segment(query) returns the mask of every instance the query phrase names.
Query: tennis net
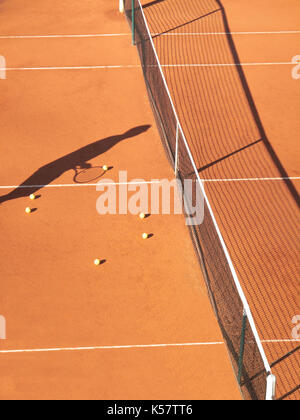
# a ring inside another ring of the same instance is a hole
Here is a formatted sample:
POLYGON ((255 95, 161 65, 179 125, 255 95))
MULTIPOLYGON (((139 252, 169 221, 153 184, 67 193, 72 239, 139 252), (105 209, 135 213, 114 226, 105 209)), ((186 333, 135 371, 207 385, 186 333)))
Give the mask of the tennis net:
MULTIPOLYGON (((263 349, 250 309, 239 281, 229 254, 206 194, 186 138, 176 112, 172 99, 150 32, 140 0, 123 0, 124 11, 132 30, 134 42, 138 50, 151 106, 154 114, 163 145, 177 177, 183 185, 185 180, 193 180, 193 192, 197 188, 201 191, 203 198, 202 202, 204 215, 202 223, 189 225, 190 234, 201 265, 209 296, 229 352, 235 374, 244 398, 254 400, 275 399, 275 379, 263 349)), ((190 217, 192 208, 200 204, 195 201, 195 196, 190 202, 190 197, 186 197, 185 216, 190 217)))

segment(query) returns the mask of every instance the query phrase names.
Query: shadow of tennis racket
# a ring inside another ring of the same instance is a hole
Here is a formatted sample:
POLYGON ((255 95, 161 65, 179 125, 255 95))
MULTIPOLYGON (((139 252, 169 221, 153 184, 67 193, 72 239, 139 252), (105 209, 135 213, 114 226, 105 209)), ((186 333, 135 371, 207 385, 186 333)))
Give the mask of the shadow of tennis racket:
POLYGON ((108 167, 105 171, 102 166, 91 166, 86 168, 78 167, 80 168, 75 168, 75 174, 73 178, 73 182, 81 184, 85 183, 94 182, 98 180, 106 174, 109 170, 113 169, 113 167, 108 167))

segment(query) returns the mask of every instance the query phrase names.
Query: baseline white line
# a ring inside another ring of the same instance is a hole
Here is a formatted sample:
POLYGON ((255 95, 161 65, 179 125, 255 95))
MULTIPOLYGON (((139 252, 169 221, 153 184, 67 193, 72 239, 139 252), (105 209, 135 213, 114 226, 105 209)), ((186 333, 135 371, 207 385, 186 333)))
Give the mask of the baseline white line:
POLYGON ((291 61, 289 62, 257 62, 249 63, 251 62, 245 63, 204 63, 196 64, 198 63, 192 64, 163 64, 160 66, 165 67, 172 68, 172 67, 176 68, 185 67, 225 67, 246 66, 258 66, 289 65, 294 65, 296 64, 291 61))
MULTIPOLYGON (((131 36, 131 33, 104 33, 100 34, 64 34, 42 35, 0 35, 0 39, 40 39, 63 38, 87 38, 110 37, 116 37, 131 36)), ((284 30, 282 31, 255 31, 218 32, 206 32, 184 33, 167 33, 165 34, 153 33, 150 35, 155 36, 161 35, 164 36, 198 36, 221 35, 265 35, 272 34, 276 35, 287 34, 300 34, 300 30, 284 30)))
POLYGON ((262 31, 234 32, 206 32, 184 33, 166 33, 164 34, 152 33, 152 36, 159 36, 157 35, 166 36, 199 36, 220 35, 267 35, 276 34, 280 35, 285 34, 300 34, 300 30, 296 30, 292 31, 262 31))
POLYGON ((223 179, 200 179, 204 182, 239 182, 252 181, 250 182, 256 181, 254 182, 263 181, 275 181, 294 180, 300 180, 300 177, 278 177, 276 178, 243 178, 223 179))
POLYGON ((130 36, 132 35, 128 33, 127 33, 112 33, 108 34, 83 34, 51 35, 0 35, 0 39, 42 39, 61 38, 87 38, 108 37, 130 36))
POLYGON ((82 347, 57 348, 33 349, 7 350, 0 350, 0 354, 15 353, 40 352, 49 352, 72 351, 80 351, 103 350, 127 349, 148 348, 155 348, 178 347, 201 346, 223 345, 225 342, 201 342, 197 343, 184 343, 162 344, 135 345, 104 346, 82 347))
POLYGON ((126 182, 104 183, 94 183, 88 184, 90 183, 82 184, 61 184, 39 185, 25 185, 17 186, 19 185, 5 186, 0 186, 0 189, 8 189, 19 188, 23 189, 38 188, 61 188, 68 187, 66 188, 75 187, 96 187, 100 185, 105 186, 131 185, 157 184, 161 184, 163 182, 158 180, 154 180, 152 181, 138 181, 126 182))
MULTIPOLYGON (((61 184, 39 185, 25 185, 21 186, 15 185, 7 186, 3 185, 2 187, 0 184, 0 189, 10 189, 21 188, 25 189, 36 188, 62 188, 67 187, 65 188, 82 187, 96 187, 100 185, 116 185, 114 186, 122 185, 132 185, 155 184, 160 184, 164 181, 156 180, 150 181, 140 181, 107 183, 98 183, 66 184, 61 184)), ((300 177, 281 177, 283 178, 277 177, 279 178, 253 178, 219 179, 201 179, 202 182, 242 182, 249 181, 253 182, 266 181, 264 182, 271 181, 298 180, 300 180, 300 177)))
MULTIPOLYGON (((60 66, 46 67, 15 67, 1 69, 4 71, 32 71, 55 70, 82 70, 105 69, 126 69, 141 68, 141 65, 97 65, 93 66, 66 66, 58 67, 60 66)), ((170 68, 201 67, 224 67, 247 66, 264 66, 287 65, 295 65, 295 63, 291 62, 273 62, 241 63, 214 63, 192 64, 163 64, 162 67, 170 68)))
POLYGON ((271 344, 278 343, 300 343, 300 338, 299 340, 297 339, 283 339, 279 340, 262 340, 262 343, 268 343, 266 344, 271 343, 271 344))
MULTIPOLYGON (((53 352, 74 351, 83 351, 106 350, 128 349, 151 348, 157 348, 180 347, 193 347, 223 345, 226 343, 217 341, 218 342, 205 342, 183 343, 154 344, 138 345, 126 345, 104 346, 75 347, 50 348, 36 349, 29 349, 7 350, 0 350, 0 354, 21 353, 53 352)), ((262 340, 262 343, 271 343, 294 342, 300 342, 300 340, 288 339, 281 340, 262 340)))
POLYGON ((4 71, 24 71, 45 70, 83 70, 104 69, 110 69, 131 68, 139 68, 142 66, 140 65, 97 65, 93 66, 66 66, 58 67, 60 66, 46 67, 17 67, 7 68, 1 69, 4 71))

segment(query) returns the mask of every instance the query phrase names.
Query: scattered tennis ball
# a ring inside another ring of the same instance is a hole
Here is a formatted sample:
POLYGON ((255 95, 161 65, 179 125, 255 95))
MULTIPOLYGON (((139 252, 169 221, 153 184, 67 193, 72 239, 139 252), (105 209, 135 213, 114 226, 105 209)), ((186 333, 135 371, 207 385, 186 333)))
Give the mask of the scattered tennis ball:
POLYGON ((36 197, 35 194, 32 194, 29 196, 30 200, 35 200, 36 197))
POLYGON ((147 239, 148 238, 148 234, 147 233, 143 233, 142 237, 143 239, 147 239))
POLYGON ((145 219, 146 215, 144 213, 140 213, 139 217, 141 218, 139 219, 145 219))
POLYGON ((108 166, 106 165, 104 165, 103 168, 104 171, 108 171, 108 166))
POLYGON ((95 259, 94 262, 95 265, 98 266, 101 264, 101 263, 100 259, 95 259))
POLYGON ((31 213, 31 208, 29 207, 28 206, 25 210, 26 213, 29 214, 31 213))

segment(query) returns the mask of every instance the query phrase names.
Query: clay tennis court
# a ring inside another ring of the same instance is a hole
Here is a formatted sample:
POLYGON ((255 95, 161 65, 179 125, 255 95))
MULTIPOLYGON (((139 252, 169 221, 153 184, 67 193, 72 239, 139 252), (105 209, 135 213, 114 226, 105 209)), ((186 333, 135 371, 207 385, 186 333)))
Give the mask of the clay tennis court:
MULTIPOLYGON (((1 174, 1 215, 2 249, 0 260, 2 284, 0 314, 6 318, 6 340, 0 340, 0 399, 242 399, 225 343, 209 299, 203 274, 182 215, 151 215, 142 221, 137 215, 99 215, 95 209, 99 194, 95 184, 108 178, 118 184, 120 171, 127 171, 129 180, 140 179, 150 188, 154 180, 173 179, 174 174, 164 150, 150 105, 136 48, 131 45, 130 29, 116 2, 46 2, 38 3, 0 1, 0 55, 6 58, 6 80, 0 80, 2 157, 1 174), (97 168, 107 165, 110 169, 97 179, 76 182, 74 166, 88 163, 97 168), (32 203, 27 196, 33 192, 38 196, 32 203), (143 231, 152 235, 148 240, 141 239, 143 231), (98 268, 93 264, 96 257, 103 262, 98 268), (28 205, 34 210, 30 215, 24 212, 28 205)), ((172 96, 216 217, 252 311, 268 359, 277 378, 277 398, 299 399, 299 342, 292 337, 292 318, 299 313, 299 200, 299 146, 298 141, 299 81, 292 78, 290 60, 297 54, 300 32, 296 22, 299 6, 295 0, 288 9, 279 1, 251 2, 243 10, 231 1, 222 1, 244 75, 236 70, 236 60, 220 2, 193 0, 183 14, 178 0, 142 2, 172 96), (198 63, 225 64, 229 66, 205 67, 188 66, 196 56, 198 63), (224 32, 224 35, 194 35, 206 32, 224 32), (274 63, 262 65, 242 65, 257 62, 274 63)))

